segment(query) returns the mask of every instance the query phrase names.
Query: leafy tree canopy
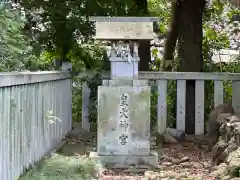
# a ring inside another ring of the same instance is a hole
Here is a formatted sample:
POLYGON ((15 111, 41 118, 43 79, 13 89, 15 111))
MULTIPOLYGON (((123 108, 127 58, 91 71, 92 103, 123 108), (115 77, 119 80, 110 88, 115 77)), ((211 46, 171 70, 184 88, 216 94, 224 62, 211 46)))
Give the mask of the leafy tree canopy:
POLYGON ((36 70, 41 69, 41 61, 35 56, 33 52, 33 48, 30 43, 30 39, 21 32, 24 26, 26 21, 21 14, 20 10, 15 8, 13 9, 1 7, 0 11, 0 30, 1 28, 0 37, 0 71, 22 71, 27 69, 30 70, 36 70))

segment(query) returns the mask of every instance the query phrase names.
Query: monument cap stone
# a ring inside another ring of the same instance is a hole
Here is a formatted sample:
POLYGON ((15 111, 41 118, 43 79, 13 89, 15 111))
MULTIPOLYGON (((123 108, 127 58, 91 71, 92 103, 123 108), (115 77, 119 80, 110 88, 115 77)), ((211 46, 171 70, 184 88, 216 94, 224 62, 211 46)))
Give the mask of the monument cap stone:
POLYGON ((95 39, 104 40, 139 40, 146 39, 150 40, 156 38, 156 34, 153 31, 153 22, 155 21, 159 21, 159 17, 105 17, 97 16, 95 17, 93 16, 88 19, 91 21, 95 21, 96 23, 96 34, 95 39))

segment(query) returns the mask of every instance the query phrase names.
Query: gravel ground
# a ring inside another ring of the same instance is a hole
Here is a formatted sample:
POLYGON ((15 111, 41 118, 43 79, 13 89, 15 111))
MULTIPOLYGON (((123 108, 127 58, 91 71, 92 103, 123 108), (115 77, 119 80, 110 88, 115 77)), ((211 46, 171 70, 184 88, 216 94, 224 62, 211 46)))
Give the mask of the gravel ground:
MULTIPOLYGON (((196 148, 196 144, 190 142, 186 142, 179 145, 172 145, 166 146, 162 149, 164 156, 160 159, 158 168, 154 170, 147 170, 142 173, 124 173, 124 170, 113 171, 108 169, 104 171, 100 179, 103 180, 123 180, 127 179, 132 180, 149 180, 153 179, 155 180, 159 179, 163 180, 174 179, 189 179, 210 180, 214 180, 215 178, 210 176, 211 168, 213 165, 211 159, 211 154, 204 154, 203 151, 205 148, 199 149, 201 148, 196 148)), ((134 172, 134 167, 133 170, 134 172)))
MULTIPOLYGON (((212 180, 216 178, 210 176, 211 169, 213 166, 210 153, 204 153, 207 147, 203 145, 199 146, 196 142, 190 141, 185 141, 180 144, 166 145, 160 148, 156 146, 152 149, 164 155, 159 157, 159 166, 155 170, 147 169, 141 169, 142 173, 134 173, 138 170, 134 168, 128 169, 116 169, 114 170, 110 169, 106 169, 101 173, 100 180, 119 180, 117 179, 126 180, 141 180, 148 180, 155 179, 153 180, 162 179, 160 180, 169 179, 190 179, 212 180)), ((76 153, 77 150, 80 155, 96 146, 96 139, 94 133, 92 136, 87 138, 85 137, 80 140, 79 143, 75 143, 75 148, 69 146, 69 145, 62 149, 66 155, 66 152, 68 155, 76 153)))
MULTIPOLYGON (((194 180, 214 180, 215 178, 210 176, 211 169, 213 166, 211 159, 211 154, 204 153, 204 151, 207 148, 203 146, 200 148, 196 143, 187 141, 180 144, 170 145, 166 145, 160 148, 155 146, 153 150, 157 151, 162 156, 159 156, 159 165, 155 170, 149 169, 140 169, 141 173, 135 173, 140 170, 133 167, 129 169, 115 169, 114 171, 110 169, 102 168, 101 169, 99 180, 159 180, 179 179, 194 180)), ((81 170, 81 175, 84 172, 92 172, 91 168, 86 160, 88 152, 92 150, 96 147, 96 133, 91 135, 76 139, 69 139, 68 143, 58 152, 60 155, 61 161, 58 159, 53 160, 49 159, 52 165, 50 167, 48 162, 37 171, 38 173, 33 173, 30 178, 20 179, 23 180, 29 180, 33 179, 36 180, 36 176, 40 180, 55 180, 56 178, 64 180, 70 180, 81 179, 79 173, 76 174, 76 172, 80 172, 74 170, 76 177, 69 172, 69 168, 64 168, 67 164, 63 161, 68 161, 69 167, 76 167, 74 164, 81 162, 82 166, 81 166, 84 171, 81 170), (62 172, 60 173, 65 175, 60 178, 59 175, 59 170, 61 164, 62 172), (41 176, 46 178, 39 178, 37 174, 41 174, 41 176), (79 158, 85 157, 84 159, 85 163, 79 158), (70 161, 63 159, 68 159, 73 159, 70 161)), ((80 165, 77 165, 79 170, 80 165)), ((86 177, 82 179, 86 179, 86 177)))

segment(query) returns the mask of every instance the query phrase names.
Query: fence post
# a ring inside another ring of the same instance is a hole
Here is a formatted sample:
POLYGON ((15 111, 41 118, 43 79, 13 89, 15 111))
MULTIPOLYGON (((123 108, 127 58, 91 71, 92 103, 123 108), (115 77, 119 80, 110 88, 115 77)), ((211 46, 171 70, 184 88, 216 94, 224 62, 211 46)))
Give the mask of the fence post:
POLYGON ((89 108, 88 110, 89 103, 90 89, 85 81, 82 85, 82 129, 87 131, 88 133, 90 130, 89 114, 89 108))
POLYGON ((158 96, 157 113, 157 127, 158 133, 162 134, 166 130, 167 124, 167 85, 168 81, 166 80, 159 80, 157 81, 158 89, 158 96))

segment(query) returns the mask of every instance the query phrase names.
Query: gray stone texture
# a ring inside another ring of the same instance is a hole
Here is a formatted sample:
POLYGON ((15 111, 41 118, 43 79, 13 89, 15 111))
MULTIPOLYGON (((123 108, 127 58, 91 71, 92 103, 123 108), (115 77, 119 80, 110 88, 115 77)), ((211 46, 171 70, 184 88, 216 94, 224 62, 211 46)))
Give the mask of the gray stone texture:
POLYGON ((148 167, 154 168, 158 166, 158 154, 155 152, 150 152, 150 154, 146 156, 142 155, 131 156, 121 155, 116 156, 114 155, 103 156, 99 156, 97 152, 91 152, 89 156, 90 158, 99 162, 103 165, 114 169, 115 168, 131 168, 134 166, 135 168, 139 168, 148 167))
POLYGON ((151 91, 149 86, 99 86, 98 89, 98 144, 97 149, 98 155, 106 155, 110 156, 115 155, 126 155, 130 156, 137 155, 150 155, 150 95, 151 91), (119 111, 120 97, 122 93, 127 93, 129 97, 129 104, 128 108, 129 114, 127 132, 124 132, 120 125, 120 115, 119 111), (119 137, 123 132, 127 137, 125 146, 121 144, 119 137))

